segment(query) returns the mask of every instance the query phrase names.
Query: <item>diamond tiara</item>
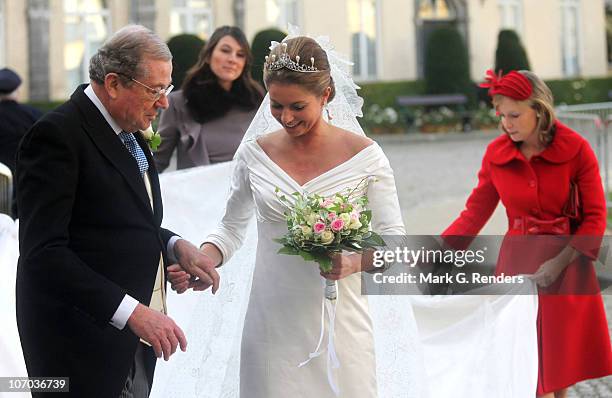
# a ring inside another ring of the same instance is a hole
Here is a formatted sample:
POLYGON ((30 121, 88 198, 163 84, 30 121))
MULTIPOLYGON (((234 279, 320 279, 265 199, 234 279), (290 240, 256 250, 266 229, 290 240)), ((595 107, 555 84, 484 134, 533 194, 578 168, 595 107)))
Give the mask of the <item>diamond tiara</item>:
POLYGON ((314 57, 311 57, 310 60, 311 65, 303 64, 299 63, 301 57, 296 56, 294 62, 287 53, 287 43, 281 43, 282 49, 281 55, 277 58, 276 55, 266 56, 265 59, 265 63, 266 69, 270 71, 274 71, 279 70, 285 68, 293 71, 305 73, 316 72, 320 71, 314 66, 314 57))

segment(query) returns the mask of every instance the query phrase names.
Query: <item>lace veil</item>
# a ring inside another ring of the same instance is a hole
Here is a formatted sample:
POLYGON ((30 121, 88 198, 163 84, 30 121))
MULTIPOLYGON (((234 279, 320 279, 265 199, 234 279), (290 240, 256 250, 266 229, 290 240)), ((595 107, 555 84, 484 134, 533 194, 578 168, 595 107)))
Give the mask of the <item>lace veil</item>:
MULTIPOLYGON (((151 397, 219 397, 235 398, 239 396, 239 371, 241 332, 248 303, 254 265, 253 256, 256 250, 257 230, 251 222, 242 248, 230 260, 232 264, 221 267, 221 279, 230 284, 219 290, 215 298, 205 293, 178 296, 169 291, 168 302, 171 315, 179 325, 184 325, 190 343, 187 353, 177 355, 169 362, 158 361, 151 397)), ((369 301, 374 333, 377 369, 378 391, 380 397, 408 398, 423 397, 419 380, 424 376, 417 364, 421 355, 416 343, 416 328, 408 296, 370 296, 369 301)), ((169 204, 165 220, 177 218, 177 230, 181 230, 185 238, 201 242, 202 232, 213 228, 219 213, 223 211, 226 198, 222 188, 227 185, 232 172, 232 165, 228 163, 189 170, 167 177, 163 183, 186 189, 164 189, 164 203, 169 204), (189 214, 181 214, 181 208, 189 207, 189 214), (193 203, 184 204, 188 197, 194 197, 193 203), (182 206, 171 206, 173 202, 182 203, 182 206)), ((314 38, 327 54, 337 94, 328 105, 333 125, 360 135, 365 135, 357 120, 362 114, 363 99, 357 95, 358 86, 352 80, 349 69, 352 64, 334 50, 328 37, 314 38)), ((243 139, 242 144, 282 128, 270 112, 270 95, 266 95, 243 139)), ((297 28, 290 25, 288 38, 299 36, 297 28)), ((315 347, 304 347, 304 357, 315 347)), ((281 43, 273 42, 271 48, 281 43)))
MULTIPOLYGON (((335 51, 328 36, 319 36, 314 39, 326 53, 331 70, 330 72, 334 82, 336 91, 334 99, 327 105, 333 120, 333 125, 360 135, 366 135, 357 121, 357 117, 362 117, 363 98, 359 97, 356 90, 359 88, 352 79, 350 73, 351 62, 342 55, 335 51)), ((269 93, 267 93, 243 138, 242 143, 248 142, 282 128, 282 127, 271 114, 269 93)), ((289 25, 289 33, 284 40, 300 36, 297 26, 289 25)), ((270 47, 272 49, 279 45, 279 42, 273 41, 270 47)))

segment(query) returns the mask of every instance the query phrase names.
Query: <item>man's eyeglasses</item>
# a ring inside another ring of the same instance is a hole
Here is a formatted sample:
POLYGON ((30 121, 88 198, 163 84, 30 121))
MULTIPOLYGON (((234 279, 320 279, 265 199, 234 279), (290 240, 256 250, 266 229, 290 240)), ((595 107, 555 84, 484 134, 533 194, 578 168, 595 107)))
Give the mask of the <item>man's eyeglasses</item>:
POLYGON ((170 93, 174 88, 174 87, 171 83, 168 87, 161 89, 155 89, 141 82, 134 78, 121 74, 123 76, 127 77, 132 81, 144 87, 150 91, 148 92, 152 95, 151 100, 156 101, 157 101, 163 96, 168 96, 170 93))

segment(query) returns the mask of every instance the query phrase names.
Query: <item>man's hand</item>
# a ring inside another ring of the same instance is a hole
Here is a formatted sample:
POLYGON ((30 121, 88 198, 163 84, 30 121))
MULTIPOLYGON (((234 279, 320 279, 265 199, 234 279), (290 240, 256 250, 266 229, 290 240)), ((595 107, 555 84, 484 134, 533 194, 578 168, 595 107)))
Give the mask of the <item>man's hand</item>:
POLYGON ((203 291, 207 289, 210 285, 205 283, 201 280, 193 277, 181 268, 180 264, 174 264, 166 268, 168 271, 167 277, 171 284, 171 288, 179 294, 181 294, 191 288, 195 291, 203 291))
POLYGON ((126 323, 137 336, 151 345, 157 357, 161 359, 162 355, 167 362, 171 355, 175 353, 177 347, 179 344, 182 351, 186 351, 187 343, 184 333, 175 323, 171 318, 162 313, 140 304, 138 304, 126 323))
MULTIPOLYGON (((192 287, 196 290, 204 290, 212 285, 212 293, 215 294, 219 287, 220 277, 216 269, 216 265, 215 261, 192 244, 184 239, 179 239, 175 245, 175 254, 179 261, 180 267, 188 274, 196 279, 191 278, 188 287, 192 287)), ((177 276, 179 281, 186 276, 179 273, 177 276)), ((179 286, 184 286, 184 283, 179 286)), ((167 269, 170 271, 170 267, 167 269)))

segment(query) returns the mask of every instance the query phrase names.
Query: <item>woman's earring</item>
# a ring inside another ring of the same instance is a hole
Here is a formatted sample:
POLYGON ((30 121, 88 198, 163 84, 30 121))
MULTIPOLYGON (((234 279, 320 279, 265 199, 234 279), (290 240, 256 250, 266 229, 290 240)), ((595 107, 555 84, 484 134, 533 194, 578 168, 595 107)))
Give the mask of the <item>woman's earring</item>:
POLYGON ((333 119, 333 118, 329 110, 329 107, 327 103, 325 105, 325 110, 327 114, 327 119, 330 124, 333 119))

